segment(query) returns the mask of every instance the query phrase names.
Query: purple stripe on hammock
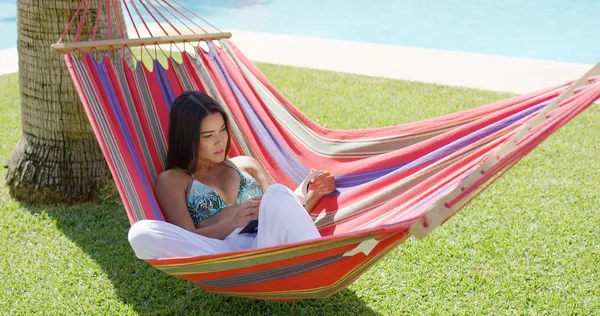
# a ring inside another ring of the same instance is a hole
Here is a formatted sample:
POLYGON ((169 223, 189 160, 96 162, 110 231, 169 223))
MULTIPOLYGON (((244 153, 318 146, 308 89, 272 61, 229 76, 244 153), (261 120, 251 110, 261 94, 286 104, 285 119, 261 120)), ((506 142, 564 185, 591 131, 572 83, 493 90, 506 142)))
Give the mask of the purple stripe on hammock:
MULTIPOLYGON (((481 118, 482 117, 476 117, 463 120, 450 125, 443 125, 439 127, 431 129, 417 133, 406 134, 398 136, 383 137, 376 139, 382 141, 397 140, 401 140, 405 138, 416 138, 420 136, 425 136, 430 133, 434 133, 433 137, 437 135, 441 132, 459 127, 465 125, 481 118)), ((522 99, 516 100, 516 102, 506 105, 506 107, 513 106, 520 103, 526 102, 534 98, 538 97, 538 95, 531 95, 530 97, 522 99)), ((364 139, 365 140, 360 139, 356 140, 351 140, 352 143, 372 142, 374 140, 364 139)), ((364 156, 375 156, 381 153, 375 153, 373 154, 364 154, 364 156)), ((336 153, 336 155, 343 155, 343 153, 336 153)), ((351 153, 347 155, 357 155, 352 153, 351 153)), ((365 130, 365 133, 368 133, 368 130, 365 130)), ((520 98, 524 96, 519 96, 520 98)))
POLYGON ((336 176, 336 184, 340 193, 345 193, 353 190, 363 185, 375 180, 381 180, 435 161, 441 159, 449 154, 480 140, 540 110, 549 104, 553 100, 549 100, 537 105, 523 110, 495 123, 461 138, 422 157, 408 163, 393 166, 357 174, 353 174, 336 176))
MULTIPOLYGON (((393 224, 403 222, 407 222, 415 220, 416 217, 409 217, 414 213, 431 204, 432 201, 438 201, 442 196, 450 191, 454 187, 464 180, 467 176, 473 172, 477 166, 475 166, 461 176, 452 181, 451 181, 444 186, 409 208, 404 209, 401 213, 396 216, 391 220, 383 221, 387 224, 393 224)), ((383 204, 378 207, 380 207, 387 204, 383 204)))
POLYGON ((215 50, 212 43, 207 43, 210 49, 208 55, 218 66, 217 68, 222 76, 224 77, 235 95, 252 127, 256 132, 260 141, 266 148, 271 156, 273 156, 285 173, 287 174, 298 184, 303 181, 310 171, 298 161, 295 156, 290 153, 273 135, 258 116, 247 99, 240 90, 227 73, 223 64, 215 50))
POLYGON ((158 153, 161 165, 166 165, 165 161, 167 154, 167 145, 162 133, 161 134, 162 128, 160 124, 157 109, 158 104, 153 101, 148 90, 149 90, 148 83, 146 76, 145 67, 142 62, 137 62, 137 66, 133 75, 133 79, 139 95, 141 104, 143 108, 143 114, 147 120, 147 125, 150 129, 152 143, 155 147, 158 153))
MULTIPOLYGON (((71 57, 74 67, 73 67, 78 77, 84 93, 89 103, 90 109, 95 117, 101 133, 105 138, 105 144, 111 153, 120 151, 114 139, 114 135, 110 126, 106 118, 106 113, 103 109, 98 99, 97 92, 91 83, 91 77, 87 70, 83 65, 83 61, 72 54, 71 57)), ((126 195, 124 203, 128 203, 132 209, 133 215, 144 215, 141 209, 139 199, 133 199, 137 196, 132 186, 128 186, 125 182, 130 183, 130 180, 126 170, 122 159, 120 159, 121 155, 115 155, 111 157, 116 171, 120 177, 116 182, 122 182, 126 195), (136 207, 140 209, 135 210, 136 207)), ((84 58, 90 58, 87 54, 84 58)), ((90 69, 91 73, 95 69, 90 69)))
POLYGON ((159 84, 164 101, 168 109, 170 113, 170 111, 172 104, 175 99, 175 97, 166 72, 163 67, 158 60, 153 60, 153 73, 156 77, 159 84))
MULTIPOLYGON (((135 174, 140 181, 147 196, 153 196, 153 192, 143 175, 144 173, 133 143, 128 131, 127 126, 124 120, 124 116, 118 104, 118 101, 116 97, 116 93, 108 77, 108 74, 106 68, 106 63, 103 62, 99 63, 89 53, 88 57, 93 61, 99 78, 107 96, 111 107, 115 113, 120 129, 132 156, 135 168, 135 174)), ((152 212, 156 219, 162 219, 163 217, 161 212, 158 206, 153 199, 150 199, 150 203, 152 208, 152 212)), ((124 148, 120 148, 121 151, 124 148)))
POLYGON ((460 177, 450 182, 438 190, 434 193, 429 195, 424 199, 420 201, 411 207, 406 209, 400 214, 395 217, 388 222, 391 224, 414 219, 414 217, 410 218, 409 216, 418 211, 429 205, 433 202, 439 201, 439 199, 453 188, 455 187, 467 177, 477 166, 475 166, 470 170, 460 177))
MULTIPOLYGON (((124 98, 128 109, 131 114, 130 117, 134 125, 135 134, 140 144, 146 144, 151 141, 146 139, 138 116, 140 116, 135 107, 131 92, 127 83, 127 79, 125 74, 124 67, 129 67, 126 60, 123 58, 120 63, 112 64, 117 66, 115 68, 124 98)), ((157 170, 154 168, 148 146, 141 146, 143 158, 142 160, 145 164, 146 168, 150 173, 151 180, 157 178, 157 170)))

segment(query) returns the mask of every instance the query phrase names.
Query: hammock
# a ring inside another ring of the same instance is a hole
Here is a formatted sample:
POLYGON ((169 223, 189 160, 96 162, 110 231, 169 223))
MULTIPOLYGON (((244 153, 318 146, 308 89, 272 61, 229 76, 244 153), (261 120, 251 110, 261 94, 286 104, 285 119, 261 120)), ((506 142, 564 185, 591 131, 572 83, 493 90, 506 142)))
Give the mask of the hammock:
MULTIPOLYGON (((231 156, 244 154, 257 158, 274 181, 294 189, 308 174, 310 167, 329 170, 335 175, 338 190, 322 199, 311 214, 322 236, 320 239, 274 247, 194 257, 145 260, 157 269, 192 282, 208 291, 239 297, 279 301, 328 297, 349 285, 378 260, 412 235, 422 238, 447 220, 551 134, 593 103, 600 95, 600 63, 579 80, 536 92, 449 115, 410 124, 362 130, 335 130, 319 126, 294 107, 228 39, 231 34, 220 32, 171 36, 157 19, 169 13, 182 22, 185 9, 175 1, 155 0, 141 3, 168 37, 157 37, 65 43, 60 40, 52 48, 62 53, 114 179, 131 224, 143 219, 164 219, 153 192, 153 181, 165 166, 169 107, 176 96, 187 90, 205 91, 226 107, 231 117, 232 141, 231 156), (137 60, 131 69, 125 59, 108 58, 109 53, 131 54, 131 47, 146 48, 165 43, 193 47, 193 52, 182 50, 182 61, 178 62, 163 49, 169 67, 163 67, 155 58, 152 72, 137 60), (97 49, 109 49, 100 55, 97 49)), ((64 32, 69 31, 77 17, 84 20, 88 6, 81 5, 64 32)), ((140 12, 133 1, 122 4, 134 24, 131 11, 140 12)), ((151 34, 143 15, 138 16, 151 34)))

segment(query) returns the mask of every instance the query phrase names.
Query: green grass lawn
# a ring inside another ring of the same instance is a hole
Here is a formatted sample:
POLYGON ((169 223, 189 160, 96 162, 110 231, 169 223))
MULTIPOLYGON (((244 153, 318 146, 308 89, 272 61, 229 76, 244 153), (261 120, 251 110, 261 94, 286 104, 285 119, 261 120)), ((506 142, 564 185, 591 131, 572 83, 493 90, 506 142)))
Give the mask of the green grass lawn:
MULTIPOLYGON (((600 110, 596 104, 550 138, 445 225, 423 240, 410 239, 378 263, 348 288, 328 299, 281 303, 245 300, 211 294, 185 281, 167 275, 136 259, 126 239, 129 223, 119 199, 108 192, 97 202, 71 207, 56 205, 36 206, 24 205, 10 198, 5 182, 6 168, 0 170, 0 313, 25 315, 34 314, 199 314, 301 315, 496 314, 600 314, 600 144, 600 110)), ((429 118, 488 103, 511 96, 506 94, 261 64, 259 66, 278 88, 306 114, 323 126, 348 129, 393 125, 429 118)), ((20 136, 20 119, 17 74, 0 76, 0 161, 6 162, 20 136)))

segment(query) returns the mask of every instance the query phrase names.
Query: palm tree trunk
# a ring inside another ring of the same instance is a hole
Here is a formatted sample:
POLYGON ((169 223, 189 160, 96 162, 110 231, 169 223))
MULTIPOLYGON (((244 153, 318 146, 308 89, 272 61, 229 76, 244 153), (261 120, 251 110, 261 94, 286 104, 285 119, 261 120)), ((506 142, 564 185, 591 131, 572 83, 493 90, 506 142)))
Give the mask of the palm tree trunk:
MULTIPOLYGON (((62 202, 71 203, 89 199, 106 183, 109 176, 107 167, 66 67, 63 55, 50 52, 50 45, 56 42, 79 6, 80 0, 17 0, 18 32, 19 78, 21 104, 22 136, 8 163, 7 183, 14 198, 27 202, 62 202)), ((92 1, 79 41, 90 40, 97 12, 98 1, 92 1)), ((97 37, 106 38, 108 29, 105 12, 101 16, 97 37)), ((111 20, 113 38, 121 38, 114 14, 111 20)), ((63 40, 67 42, 73 41, 74 31, 63 40)), ((113 1, 111 5, 120 4, 120 1, 113 1)), ((79 18, 72 28, 76 29, 79 18)), ((118 12, 123 16, 120 5, 118 12)))

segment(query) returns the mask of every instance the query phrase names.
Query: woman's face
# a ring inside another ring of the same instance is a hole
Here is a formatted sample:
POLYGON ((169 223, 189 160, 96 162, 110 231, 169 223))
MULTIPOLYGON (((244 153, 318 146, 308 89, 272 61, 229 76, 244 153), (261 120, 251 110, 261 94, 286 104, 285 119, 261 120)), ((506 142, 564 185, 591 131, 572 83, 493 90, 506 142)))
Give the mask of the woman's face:
POLYGON ((209 115, 202 120, 200 126, 200 142, 198 159, 205 162, 218 163, 222 162, 225 158, 225 152, 228 140, 228 134, 227 127, 223 118, 222 114, 217 112, 209 115))

